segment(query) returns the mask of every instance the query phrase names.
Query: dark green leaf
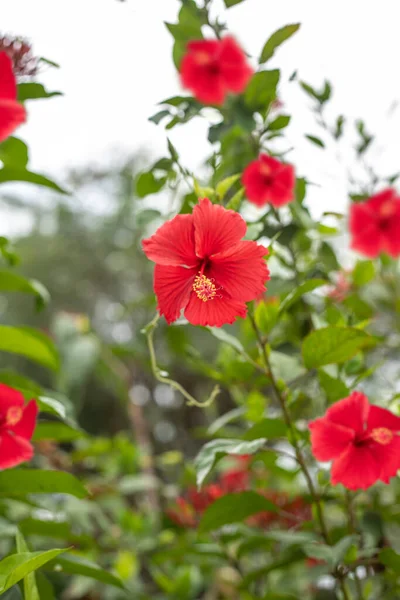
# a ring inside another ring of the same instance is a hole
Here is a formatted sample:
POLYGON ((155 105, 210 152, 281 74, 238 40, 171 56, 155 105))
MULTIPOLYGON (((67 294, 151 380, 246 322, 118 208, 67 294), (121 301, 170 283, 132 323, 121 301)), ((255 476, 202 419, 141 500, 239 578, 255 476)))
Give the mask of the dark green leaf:
POLYGON ((0 291, 6 291, 11 292, 13 291, 31 294, 36 297, 37 308, 43 308, 48 302, 50 297, 48 292, 41 283, 35 280, 29 280, 11 271, 4 270, 0 270, 0 291))
POLYGON ((157 193, 165 184, 167 179, 168 178, 164 177, 157 179, 152 172, 141 173, 138 178, 136 182, 136 192, 139 198, 142 198, 148 195, 157 193))
POLYGON ((328 81, 325 81, 324 88, 322 92, 318 92, 315 88, 306 83, 301 81, 300 85, 305 92, 310 96, 318 101, 321 105, 328 101, 331 95, 331 87, 328 81))
POLYGON ((385 548, 380 552, 379 557, 380 561, 386 566, 397 574, 400 572, 400 554, 396 553, 392 548, 385 548))
POLYGON ((197 475, 197 483, 200 487, 213 468, 216 463, 226 454, 233 455, 239 455, 254 454, 266 443, 266 439, 262 438, 250 442, 234 439, 220 439, 214 440, 206 444, 200 451, 195 460, 194 464, 197 475))
POLYGON ((24 170, 28 162, 28 148, 26 144, 21 140, 14 137, 10 137, 0 144, 0 159, 4 166, 11 167, 16 167, 24 170))
POLYGON ((279 115, 279 116, 269 123, 268 128, 269 131, 275 131, 280 130, 288 126, 289 123, 291 118, 289 115, 279 115))
POLYGON ((36 427, 33 438, 33 441, 46 440, 55 440, 60 442, 71 441, 85 436, 84 432, 76 429, 64 423, 54 421, 52 422, 40 422, 36 427))
POLYGON ((334 363, 342 363, 350 359, 363 349, 374 345, 375 339, 363 331, 359 329, 348 327, 326 327, 312 332, 305 339, 302 346, 302 352, 304 363, 307 368, 311 368, 318 367, 334 363))
POLYGON ((23 469, 19 468, 0 472, 0 496, 36 494, 52 494, 61 493, 70 494, 79 498, 83 498, 87 496, 87 492, 83 485, 73 476, 67 472, 32 469, 23 469))
POLYGON ((228 9, 229 8, 238 4, 244 1, 245 0, 224 0, 225 5, 228 9))
POLYGON ((261 438, 265 438, 268 440, 280 438, 287 436, 287 428, 283 420, 278 418, 265 418, 260 421, 247 430, 242 438, 248 441, 257 440, 261 438))
POLYGON ((59 359, 57 351, 52 341, 39 331, 26 327, 19 328, 2 325, 0 325, 0 351, 8 352, 22 355, 36 362, 54 370, 58 370, 59 366, 59 359))
POLYGON ((82 557, 72 554, 70 554, 63 557, 58 558, 49 565, 49 567, 61 567, 62 570, 67 573, 88 577, 109 585, 123 589, 124 585, 120 578, 113 574, 103 569, 96 564, 82 557))
POLYGON ((156 124, 159 124, 161 120, 170 115, 170 112, 167 110, 162 110, 155 114, 151 117, 148 120, 156 124))
POLYGON ((252 78, 246 89, 244 98, 247 106, 253 111, 265 111, 276 96, 276 90, 280 76, 280 70, 272 70, 270 71, 263 71, 255 73, 252 78))
POLYGON ((13 181, 32 183, 33 184, 49 188, 63 194, 69 193, 53 181, 42 175, 34 173, 22 168, 8 167, 3 167, 0 171, 0 183, 5 183, 13 181))
POLYGON ((325 146, 324 142, 319 138, 318 137, 306 134, 305 137, 310 141, 316 145, 320 147, 324 148, 325 146))
POLYGON ((53 92, 49 92, 45 89, 43 85, 39 83, 32 82, 30 83, 21 83, 17 85, 18 93, 18 102, 24 102, 27 100, 40 99, 49 98, 55 96, 60 96, 63 94, 57 91, 53 92))
POLYGON ((327 285, 328 282, 326 280, 318 279, 310 279, 301 284, 282 301, 280 305, 279 312, 281 313, 288 309, 291 305, 298 301, 303 295, 312 291, 322 286, 327 285))
POLYGON ((263 511, 276 512, 277 508, 273 503, 263 496, 253 491, 244 491, 237 493, 227 494, 213 502, 206 510, 202 517, 199 527, 201 531, 210 531, 232 523, 243 521, 248 517, 263 511))
POLYGON ((274 55, 276 48, 288 39, 295 33, 297 32, 300 27, 299 23, 284 26, 273 33, 264 45, 259 61, 260 64, 264 63, 270 59, 274 55))

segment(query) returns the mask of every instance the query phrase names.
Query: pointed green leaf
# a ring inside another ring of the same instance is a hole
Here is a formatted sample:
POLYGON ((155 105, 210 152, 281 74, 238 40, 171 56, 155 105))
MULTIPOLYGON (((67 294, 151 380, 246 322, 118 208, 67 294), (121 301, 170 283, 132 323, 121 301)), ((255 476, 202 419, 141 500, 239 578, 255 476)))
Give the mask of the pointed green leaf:
POLYGON ((55 182, 40 174, 32 172, 23 168, 9 167, 3 167, 0 171, 0 183, 4 183, 14 181, 31 183, 40 186, 49 188, 63 194, 68 194, 68 192, 55 183, 55 182))
POLYGON ((307 368, 313 368, 335 363, 342 363, 349 360, 361 350, 372 346, 377 342, 374 338, 363 331, 359 329, 348 327, 335 327, 331 326, 316 330, 309 334, 305 339, 302 346, 302 352, 304 363, 307 368))
POLYGON ((43 552, 26 552, 9 556, 0 561, 0 593, 3 593, 21 580, 30 573, 38 569, 51 560, 60 554, 64 553, 67 549, 56 549, 43 552))
POLYGON ((262 64, 269 60, 274 54, 277 47, 279 46, 297 32, 300 27, 299 23, 284 26, 273 33, 267 41, 264 46, 258 63, 262 64))
POLYGON ((263 496, 253 491, 244 491, 237 493, 227 494, 214 501, 206 510, 202 517, 200 524, 200 531, 210 531, 232 523, 244 521, 248 517, 263 511, 276 512, 278 508, 272 502, 263 496))
POLYGON ((8 352, 18 354, 26 357, 42 365, 54 370, 58 370, 59 366, 59 359, 57 351, 52 341, 46 336, 40 332, 31 328, 25 327, 18 328, 2 325, 0 325, 0 351, 8 352))
POLYGON ((303 295, 312 291, 320 287, 328 284, 328 281, 321 279, 310 279, 299 285, 294 291, 287 295, 281 303, 279 308, 279 312, 281 313, 288 309, 291 305, 298 301, 303 295))
MULTIPOLYGON (((32 572, 27 574, 24 578, 23 584, 24 586, 24 600, 40 600, 40 598, 36 583, 35 574, 33 570, 32 572)), ((24 538, 19 530, 16 535, 16 540, 17 550, 19 554, 29 551, 28 547, 24 538)))
POLYGON ((28 293, 34 295, 36 298, 37 309, 41 309, 49 302, 49 294, 45 287, 39 282, 35 280, 29 280, 11 271, 4 270, 0 270, 0 291, 28 293))
POLYGON ((17 88, 18 94, 18 102, 24 102, 27 100, 42 99, 49 98, 55 96, 59 96, 63 95, 60 91, 48 92, 42 84, 34 82, 28 83, 22 83, 18 84, 17 88))
POLYGON ((113 574, 103 569, 94 563, 74 554, 68 554, 55 560, 50 566, 59 568, 66 573, 88 577, 109 585, 123 589, 124 585, 120 578, 113 574))
POLYGON ((87 492, 84 486, 74 476, 67 472, 35 469, 25 469, 20 468, 0 471, 0 496, 25 496, 28 494, 54 494, 59 493, 70 494, 79 498, 83 498, 87 496, 87 492))

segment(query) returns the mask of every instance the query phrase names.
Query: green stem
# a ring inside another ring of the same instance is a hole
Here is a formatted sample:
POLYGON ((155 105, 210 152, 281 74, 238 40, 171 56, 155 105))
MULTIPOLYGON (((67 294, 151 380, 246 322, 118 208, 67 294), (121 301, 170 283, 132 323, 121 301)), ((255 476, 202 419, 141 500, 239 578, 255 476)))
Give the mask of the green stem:
MULTIPOLYGON (((353 503, 354 498, 349 490, 346 490, 346 502, 349 521, 349 529, 351 534, 357 533, 357 528, 356 517, 354 509, 354 501, 353 503)), ((362 583, 357 573, 356 568, 354 571, 354 578, 358 596, 359 600, 364 600, 362 587, 362 583)))
POLYGON ((182 394, 186 399, 188 405, 195 406, 201 408, 210 406, 220 391, 220 387, 216 385, 209 396, 205 401, 201 402, 195 398, 179 383, 161 374, 161 372, 157 364, 154 342, 154 332, 157 326, 160 317, 158 313, 157 313, 150 323, 147 324, 142 332, 146 334, 150 358, 152 372, 156 380, 170 386, 182 394))

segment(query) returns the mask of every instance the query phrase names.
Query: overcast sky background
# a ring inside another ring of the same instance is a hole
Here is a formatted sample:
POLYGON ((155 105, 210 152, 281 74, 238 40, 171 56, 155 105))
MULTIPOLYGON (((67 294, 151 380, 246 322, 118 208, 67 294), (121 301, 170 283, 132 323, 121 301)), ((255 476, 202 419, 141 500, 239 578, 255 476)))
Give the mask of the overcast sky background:
MULTIPOLYGON (((107 163, 116 152, 129 154, 140 148, 147 149, 154 158, 165 155, 166 145, 164 128, 148 122, 148 117, 157 111, 156 102, 182 91, 171 58, 172 39, 162 21, 175 21, 180 3, 176 0, 1 0, 2 32, 29 37, 37 55, 46 57, 60 64, 61 69, 48 69, 38 78, 50 90, 61 90, 65 96, 29 103, 29 122, 17 132, 30 146, 30 168, 62 181, 67 168, 96 163, 107 163)), ((326 77, 333 83, 334 97, 328 114, 344 113, 351 118, 361 117, 366 120, 367 128, 378 135, 379 147, 370 158, 379 172, 390 175, 400 169, 399 149, 400 110, 388 112, 400 96, 400 87, 397 63, 399 53, 397 0, 382 0, 378 3, 361 0, 326 2, 319 0, 283 0, 273 2, 265 0, 248 0, 224 13, 230 30, 253 57, 258 55, 265 41, 274 30, 288 23, 302 22, 301 30, 276 53, 268 66, 281 68, 283 81, 296 69, 300 77, 318 88, 326 77)), ((304 133, 320 135, 310 116, 309 101, 296 85, 282 83, 279 93, 287 109, 293 116, 289 132, 290 142, 296 149, 286 157, 296 165, 297 173, 322 186, 311 189, 308 201, 315 213, 347 207, 346 169, 351 163, 351 155, 344 144, 341 166, 336 159, 336 150, 330 147, 325 153, 304 139, 304 133)), ((204 121, 197 119, 189 125, 172 129, 171 138, 178 149, 186 166, 196 171, 209 150, 204 121)), ((0 233, 8 233, 18 225, 6 218, 0 227, 0 233)))

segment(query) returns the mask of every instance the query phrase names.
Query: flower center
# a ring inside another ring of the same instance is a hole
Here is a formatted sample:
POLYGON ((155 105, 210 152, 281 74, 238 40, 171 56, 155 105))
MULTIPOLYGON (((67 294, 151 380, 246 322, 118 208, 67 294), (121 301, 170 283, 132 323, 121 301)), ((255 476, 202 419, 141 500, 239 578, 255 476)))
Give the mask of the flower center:
POLYGON ((196 53, 195 58, 197 64, 202 66, 209 65, 213 60, 213 58, 206 52, 201 52, 201 51, 196 53))
POLYGON ((213 280, 208 278, 203 274, 199 273, 195 278, 193 285, 193 289, 195 292, 198 298, 204 302, 214 299, 216 295, 217 289, 215 285, 213 280))
POLYGON ((6 414, 6 424, 10 426, 13 426, 17 424, 21 419, 22 415, 23 412, 21 408, 17 406, 14 406, 9 408, 6 414))
POLYGON ((379 427, 381 428, 376 428, 371 431, 370 437, 376 442, 382 445, 386 445, 390 443, 393 439, 394 435, 392 431, 384 427, 379 427))
POLYGON ((386 219, 392 216, 396 211, 396 206, 394 202, 392 201, 386 201, 381 207, 379 212, 379 216, 384 219, 386 219))

